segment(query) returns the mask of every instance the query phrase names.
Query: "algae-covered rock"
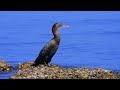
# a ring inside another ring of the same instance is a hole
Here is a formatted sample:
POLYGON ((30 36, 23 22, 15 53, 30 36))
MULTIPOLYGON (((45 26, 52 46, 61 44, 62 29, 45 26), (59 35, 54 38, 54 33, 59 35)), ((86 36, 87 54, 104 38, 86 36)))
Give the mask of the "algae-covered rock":
POLYGON ((25 62, 21 64, 19 64, 15 67, 18 69, 26 69, 31 67, 34 62, 25 62))
POLYGON ((19 69, 17 73, 15 73, 12 77, 11 75, 10 79, 120 79, 120 74, 117 73, 110 70, 106 70, 102 68, 89 68, 85 67, 79 68, 67 68, 59 66, 60 65, 51 64, 51 66, 42 65, 38 65, 37 67, 30 66, 34 63, 32 62, 26 62, 22 64, 20 64, 16 67, 19 69))
POLYGON ((11 64, 6 63, 4 60, 0 60, 0 72, 8 72, 12 70, 12 68, 11 64))

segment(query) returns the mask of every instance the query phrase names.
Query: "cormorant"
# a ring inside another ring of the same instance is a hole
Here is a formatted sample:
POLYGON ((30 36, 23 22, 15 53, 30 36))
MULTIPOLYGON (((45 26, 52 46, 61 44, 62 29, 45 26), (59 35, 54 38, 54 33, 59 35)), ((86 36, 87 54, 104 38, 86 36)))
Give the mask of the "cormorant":
POLYGON ((56 52, 58 48, 60 41, 60 36, 58 32, 58 28, 63 27, 67 27, 64 25, 59 23, 55 23, 52 28, 52 32, 54 36, 43 48, 40 52, 33 65, 31 66, 36 66, 40 64, 44 64, 50 66, 50 64, 49 64, 52 58, 56 52))

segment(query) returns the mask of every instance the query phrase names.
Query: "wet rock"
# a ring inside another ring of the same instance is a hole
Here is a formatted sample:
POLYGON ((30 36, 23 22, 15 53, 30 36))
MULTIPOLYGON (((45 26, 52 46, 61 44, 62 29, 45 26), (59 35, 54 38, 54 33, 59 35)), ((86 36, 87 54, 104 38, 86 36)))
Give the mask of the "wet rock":
POLYGON ((34 63, 32 62, 26 62, 22 64, 20 64, 16 67, 19 69, 17 73, 15 73, 12 77, 11 75, 10 79, 120 79, 120 74, 117 73, 110 70, 106 70, 101 68, 89 68, 85 67, 77 68, 67 68, 59 66, 60 65, 51 64, 51 66, 42 65, 38 65, 37 67, 30 66, 34 63))
POLYGON ((11 64, 6 63, 4 60, 0 60, 0 72, 8 72, 12 70, 12 68, 11 64))
POLYGON ((15 67, 18 69, 26 69, 31 67, 34 62, 24 62, 23 64, 19 64, 15 67))

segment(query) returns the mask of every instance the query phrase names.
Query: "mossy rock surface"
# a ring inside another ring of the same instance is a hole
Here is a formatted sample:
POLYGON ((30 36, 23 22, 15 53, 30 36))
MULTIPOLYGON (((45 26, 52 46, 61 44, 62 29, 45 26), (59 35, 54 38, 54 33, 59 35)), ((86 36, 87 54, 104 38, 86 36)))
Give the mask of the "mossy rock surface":
POLYGON ((120 79, 120 74, 117 73, 110 70, 106 70, 102 68, 89 68, 85 67, 79 68, 65 68, 58 65, 52 64, 50 65, 52 66, 40 65, 36 66, 38 67, 34 67, 32 66, 33 62, 26 62, 22 64, 20 64, 16 67, 19 69, 18 72, 16 72, 12 77, 11 75, 10 79, 120 79))
POLYGON ((0 72, 10 72, 12 70, 12 66, 13 65, 9 64, 3 60, 0 60, 0 72))

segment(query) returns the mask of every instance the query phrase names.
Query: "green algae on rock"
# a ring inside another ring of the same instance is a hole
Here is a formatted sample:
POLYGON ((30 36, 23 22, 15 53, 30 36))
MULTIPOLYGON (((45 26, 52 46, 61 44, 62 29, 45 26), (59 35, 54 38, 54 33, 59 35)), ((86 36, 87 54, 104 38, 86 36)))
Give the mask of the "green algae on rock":
POLYGON ((11 64, 6 63, 4 60, 0 60, 0 72, 8 72, 12 70, 12 68, 11 64))
POLYGON ((110 70, 106 70, 102 68, 89 68, 85 67, 79 68, 67 68, 59 66, 60 65, 51 64, 51 66, 42 65, 38 65, 37 67, 32 66, 32 63, 34 62, 26 62, 24 63, 19 65, 16 67, 21 67, 17 69, 19 69, 18 72, 16 72, 12 77, 11 75, 10 79, 120 79, 120 74, 117 73, 110 70))

